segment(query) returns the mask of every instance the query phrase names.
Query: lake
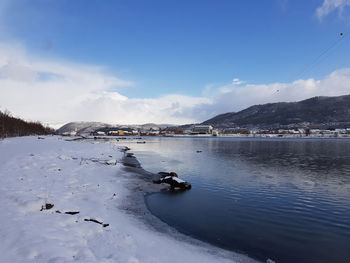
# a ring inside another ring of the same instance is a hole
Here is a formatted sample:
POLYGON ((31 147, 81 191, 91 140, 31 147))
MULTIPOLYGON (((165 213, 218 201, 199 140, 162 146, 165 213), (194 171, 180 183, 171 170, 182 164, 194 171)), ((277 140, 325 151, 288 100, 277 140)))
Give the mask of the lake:
POLYGON ((148 137, 145 144, 119 142, 118 144, 129 146, 144 168, 150 172, 171 171, 177 172, 180 178, 189 181, 192 185, 192 189, 184 192, 167 192, 148 195, 146 201, 149 210, 156 216, 182 233, 226 249, 242 253, 264 262, 269 258, 277 262, 305 262, 312 263, 333 262, 346 263, 350 262, 350 140, 342 139, 269 139, 224 138, 216 137, 208 138, 192 137, 186 138, 148 137))

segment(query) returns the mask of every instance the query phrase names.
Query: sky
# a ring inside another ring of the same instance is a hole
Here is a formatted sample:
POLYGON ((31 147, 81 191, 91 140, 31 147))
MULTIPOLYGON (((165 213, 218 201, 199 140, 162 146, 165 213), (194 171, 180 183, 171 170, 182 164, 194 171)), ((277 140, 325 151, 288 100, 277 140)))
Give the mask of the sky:
POLYGON ((93 0, 0 0, 0 110, 9 110, 15 116, 57 127, 71 121, 96 121, 118 124, 160 123, 177 124, 201 122, 221 113, 238 111, 256 104, 284 101, 296 101, 315 96, 333 96, 350 94, 350 0, 235 0, 181 0, 177 1, 135 0, 131 1, 93 0))

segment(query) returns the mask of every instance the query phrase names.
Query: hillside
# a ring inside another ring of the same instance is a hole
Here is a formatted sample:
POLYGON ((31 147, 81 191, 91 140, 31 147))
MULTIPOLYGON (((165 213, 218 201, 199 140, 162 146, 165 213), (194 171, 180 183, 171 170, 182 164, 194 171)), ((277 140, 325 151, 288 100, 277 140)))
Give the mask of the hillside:
POLYGON ((110 127, 112 126, 110 125, 105 123, 97 122, 71 122, 64 125, 57 130, 57 133, 60 134, 73 132, 75 131, 79 133, 84 134, 92 132, 101 128, 110 127))
POLYGON ((297 102, 289 102, 271 103, 260 105, 255 105, 241 111, 222 114, 216 116, 202 123, 204 124, 210 124, 216 127, 253 127, 268 128, 284 126, 303 126, 307 125, 316 126, 350 127, 350 95, 343 95, 345 96, 331 97, 315 97, 297 102))
POLYGON ((130 129, 134 129, 138 130, 139 129, 143 130, 156 129, 165 129, 163 128, 174 126, 170 124, 160 124, 148 123, 140 125, 114 125, 98 122, 71 122, 64 125, 57 130, 57 133, 60 134, 74 132, 76 132, 80 134, 87 134, 93 132, 97 130, 106 130, 114 128, 115 129, 121 129, 125 128, 130 129))

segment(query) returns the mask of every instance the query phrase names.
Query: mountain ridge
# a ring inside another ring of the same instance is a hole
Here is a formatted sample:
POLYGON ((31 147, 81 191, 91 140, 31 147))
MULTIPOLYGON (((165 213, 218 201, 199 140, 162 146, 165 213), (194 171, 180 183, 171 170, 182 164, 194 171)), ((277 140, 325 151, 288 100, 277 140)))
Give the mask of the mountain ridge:
POLYGON ((253 127, 270 128, 284 126, 295 126, 316 125, 320 126, 324 125, 337 126, 350 126, 350 95, 344 95, 333 97, 319 96, 296 102, 283 102, 254 105, 238 112, 229 112, 217 115, 201 123, 204 124, 210 124, 217 128, 234 127, 240 127, 249 128, 253 127))

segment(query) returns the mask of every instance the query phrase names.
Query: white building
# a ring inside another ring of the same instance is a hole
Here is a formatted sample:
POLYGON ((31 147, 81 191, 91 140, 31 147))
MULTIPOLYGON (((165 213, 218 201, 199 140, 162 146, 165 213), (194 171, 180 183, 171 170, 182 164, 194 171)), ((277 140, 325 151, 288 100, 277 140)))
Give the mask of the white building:
POLYGON ((211 134, 213 129, 214 128, 210 125, 194 125, 192 129, 192 133, 199 134, 211 134))

